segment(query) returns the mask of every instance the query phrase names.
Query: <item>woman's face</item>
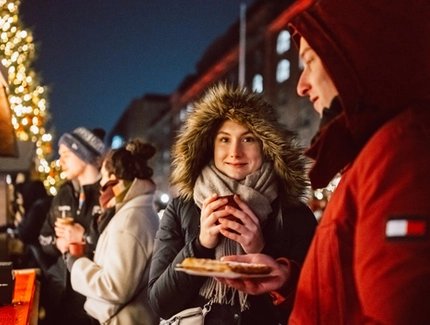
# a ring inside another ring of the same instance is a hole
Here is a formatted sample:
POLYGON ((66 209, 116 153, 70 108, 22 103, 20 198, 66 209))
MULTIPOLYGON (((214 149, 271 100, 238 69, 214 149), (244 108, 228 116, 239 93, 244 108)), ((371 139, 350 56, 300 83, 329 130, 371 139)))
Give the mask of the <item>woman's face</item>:
POLYGON ((100 171, 101 175, 100 184, 102 187, 110 180, 114 180, 115 178, 115 176, 114 175, 109 173, 106 168, 105 163, 104 161, 103 163, 100 171))
POLYGON ((231 120, 226 120, 221 125, 215 137, 214 146, 214 160, 216 168, 229 177, 236 180, 242 180, 248 175, 254 172, 260 168, 263 162, 262 146, 261 143, 251 131, 243 125, 231 120))

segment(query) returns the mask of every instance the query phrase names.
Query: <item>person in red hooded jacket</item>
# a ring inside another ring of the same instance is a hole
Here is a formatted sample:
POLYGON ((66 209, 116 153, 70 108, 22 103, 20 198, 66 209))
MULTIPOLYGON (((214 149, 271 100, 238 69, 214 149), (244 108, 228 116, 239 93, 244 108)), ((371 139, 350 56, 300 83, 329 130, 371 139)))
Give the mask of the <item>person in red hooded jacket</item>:
MULTIPOLYGON (((290 8, 290 25, 300 45, 300 55, 305 65, 297 87, 299 95, 308 97, 322 116, 336 106, 340 111, 322 127, 307 153, 315 162, 309 175, 314 189, 324 187, 337 173, 341 173, 341 180, 326 208, 304 263, 297 288, 294 308, 289 320, 289 324, 430 324, 430 314, 428 306, 430 299, 430 202, 428 198, 430 155, 430 44, 430 4, 427 0, 406 1, 328 0, 312 1, 308 0, 295 2, 290 8)), ((282 286, 288 279, 288 267, 281 258, 277 261, 264 255, 255 254, 225 259, 270 264, 273 269, 273 277, 256 280, 220 280, 248 293, 256 294, 277 290, 277 302, 282 301, 282 286)))

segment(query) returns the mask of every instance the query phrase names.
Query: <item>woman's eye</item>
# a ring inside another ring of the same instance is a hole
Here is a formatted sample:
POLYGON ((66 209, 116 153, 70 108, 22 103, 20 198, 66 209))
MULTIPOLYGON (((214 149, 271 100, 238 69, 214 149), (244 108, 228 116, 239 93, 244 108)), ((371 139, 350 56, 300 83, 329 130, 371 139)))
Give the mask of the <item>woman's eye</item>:
POLYGON ((228 138, 223 137, 218 140, 223 143, 227 143, 228 142, 228 138))
POLYGON ((256 140, 252 137, 245 137, 243 140, 243 142, 253 142, 256 140))

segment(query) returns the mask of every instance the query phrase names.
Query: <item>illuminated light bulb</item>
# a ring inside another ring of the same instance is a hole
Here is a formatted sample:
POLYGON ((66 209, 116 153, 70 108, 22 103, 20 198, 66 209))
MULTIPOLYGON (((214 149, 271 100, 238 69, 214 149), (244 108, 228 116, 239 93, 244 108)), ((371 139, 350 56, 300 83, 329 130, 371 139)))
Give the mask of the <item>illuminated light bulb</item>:
POLYGON ((42 141, 47 142, 48 142, 52 140, 52 136, 51 135, 47 133, 48 134, 44 134, 42 137, 42 141))
POLYGON ((7 8, 10 12, 14 12, 15 11, 15 7, 14 3, 8 3, 7 8))
POLYGON ((170 198, 168 194, 164 193, 160 196, 160 199, 162 203, 166 203, 168 202, 170 198))
POLYGON ((30 130, 33 134, 37 134, 39 133, 39 129, 36 125, 32 125, 30 128, 30 130))

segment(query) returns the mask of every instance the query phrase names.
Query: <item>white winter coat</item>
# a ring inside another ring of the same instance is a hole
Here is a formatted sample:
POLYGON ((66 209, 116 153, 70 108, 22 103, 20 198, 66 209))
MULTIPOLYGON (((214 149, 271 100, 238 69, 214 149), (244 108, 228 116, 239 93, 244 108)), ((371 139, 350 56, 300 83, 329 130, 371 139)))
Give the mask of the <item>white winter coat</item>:
POLYGON ((147 289, 150 261, 152 255, 154 238, 159 224, 159 219, 153 207, 154 185, 148 181, 136 179, 131 186, 122 203, 116 207, 117 212, 101 235, 96 247, 94 261, 84 257, 76 260, 71 269, 71 281, 73 289, 87 297, 84 307, 88 314, 97 319, 100 323, 117 324, 158 324, 159 319, 150 308, 147 301, 147 289), (127 304, 113 318, 109 320, 123 304, 127 304), (138 297, 134 295, 139 291, 138 297))

